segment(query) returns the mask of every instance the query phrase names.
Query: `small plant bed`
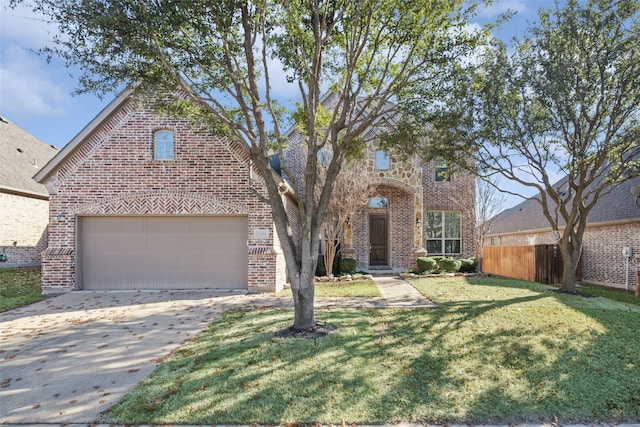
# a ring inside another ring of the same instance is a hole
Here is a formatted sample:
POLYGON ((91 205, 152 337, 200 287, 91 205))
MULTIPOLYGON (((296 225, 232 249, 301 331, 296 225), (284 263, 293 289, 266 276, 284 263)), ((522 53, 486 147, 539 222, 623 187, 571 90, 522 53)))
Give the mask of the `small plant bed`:
MULTIPOLYGON (((364 280, 332 282, 316 282, 315 287, 315 297, 380 297, 382 296, 378 288, 371 279, 366 279, 364 280)), ((288 297, 292 297, 291 289, 285 289, 276 294, 277 296, 288 297)))
POLYGON ((0 312, 16 308, 36 302, 42 299, 40 268, 8 268, 6 269, 0 269, 0 312))
POLYGON ((291 310, 257 310, 229 312, 181 348, 113 408, 104 421, 119 424, 269 424, 376 424, 408 422, 437 424, 586 423, 631 423, 640 421, 640 366, 637 353, 637 338, 640 334, 640 307, 601 298, 583 298, 554 292, 546 285, 496 278, 468 279, 418 279, 411 283, 439 303, 439 310, 347 309, 318 311, 317 320, 336 327, 334 331, 320 339, 280 338, 276 334, 291 325, 291 310))
POLYGON ((623 302, 640 306, 640 298, 635 297, 634 291, 627 291, 623 289, 619 289, 583 283, 578 286, 579 291, 606 298, 611 300, 623 302))

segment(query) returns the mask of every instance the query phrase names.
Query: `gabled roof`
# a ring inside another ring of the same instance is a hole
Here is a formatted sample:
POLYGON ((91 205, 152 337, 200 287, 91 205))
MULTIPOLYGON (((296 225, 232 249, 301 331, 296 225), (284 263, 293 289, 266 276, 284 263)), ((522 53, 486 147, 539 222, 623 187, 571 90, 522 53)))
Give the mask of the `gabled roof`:
MULTIPOLYGON (((630 221, 640 221, 640 207, 636 205, 635 200, 630 191, 631 185, 640 185, 640 177, 636 177, 614 188, 608 193, 600 197, 599 201, 590 212, 588 216, 588 224, 597 224, 630 221)), ((551 229, 550 224, 543 215, 541 206, 535 199, 527 199, 521 203, 500 213, 496 218, 487 234, 492 235, 506 234, 529 231, 551 229)), ((567 182, 565 177, 553 186, 561 187, 567 182)), ((565 226, 564 221, 559 226, 565 226)))
POLYGON ((59 152, 57 148, 42 141, 8 120, 0 116, 0 160, 0 189, 6 191, 28 195, 44 197, 48 197, 48 193, 44 185, 40 184, 33 179, 33 175, 37 172, 59 152))
POLYGON ((44 183, 49 176, 60 166, 81 146, 82 142, 99 129, 101 125, 107 121, 128 99, 134 88, 130 88, 125 90, 121 93, 110 103, 88 124, 52 159, 41 169, 36 174, 33 178, 40 183, 44 183))

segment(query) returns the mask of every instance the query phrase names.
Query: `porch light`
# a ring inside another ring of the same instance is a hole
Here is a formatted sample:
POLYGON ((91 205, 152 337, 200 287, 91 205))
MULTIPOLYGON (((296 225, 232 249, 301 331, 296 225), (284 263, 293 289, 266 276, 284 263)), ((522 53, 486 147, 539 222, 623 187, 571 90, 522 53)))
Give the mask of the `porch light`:
POLYGON ((416 218, 416 228, 420 228, 421 226, 421 220, 420 218, 416 218))
POLYGON ((635 197, 635 201, 636 205, 640 207, 640 185, 634 185, 630 187, 630 193, 635 197))

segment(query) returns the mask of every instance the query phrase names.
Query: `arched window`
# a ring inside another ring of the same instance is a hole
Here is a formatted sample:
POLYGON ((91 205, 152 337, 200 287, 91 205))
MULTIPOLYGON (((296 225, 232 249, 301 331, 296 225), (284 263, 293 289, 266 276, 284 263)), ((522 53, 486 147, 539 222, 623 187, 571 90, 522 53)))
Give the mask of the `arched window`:
POLYGON ((388 199, 384 197, 377 196, 370 199, 369 204, 369 208, 384 208, 388 207, 388 199))
POLYGON ((170 131, 163 130, 155 132, 154 137, 154 154, 155 160, 174 160, 174 134, 170 131))

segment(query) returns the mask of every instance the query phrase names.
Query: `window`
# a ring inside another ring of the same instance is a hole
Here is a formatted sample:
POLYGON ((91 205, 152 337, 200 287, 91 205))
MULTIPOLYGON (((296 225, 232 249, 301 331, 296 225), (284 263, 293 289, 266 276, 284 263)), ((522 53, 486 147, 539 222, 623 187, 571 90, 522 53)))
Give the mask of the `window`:
POLYGON ((388 170, 389 168, 389 158, 388 153, 384 150, 378 150, 376 151, 375 168, 378 170, 388 170))
POLYGON ((427 242, 426 249, 429 254, 443 254, 448 255, 461 253, 461 219, 460 212, 452 211, 427 211, 426 218, 427 223, 426 226, 427 242))
POLYGON ((154 133, 154 152, 155 160, 174 160, 174 136, 172 132, 168 131, 159 131, 154 133))
POLYGON ((448 182, 452 181, 452 173, 451 169, 447 163, 445 159, 437 159, 434 161, 435 171, 435 182, 448 182))
POLYGON ((329 163, 331 158, 331 154, 328 148, 324 147, 318 151, 318 159, 320 163, 323 167, 327 167, 329 163))
POLYGON ((369 202, 369 208, 384 208, 388 207, 388 199, 383 197, 377 196, 378 197, 371 198, 369 202))

